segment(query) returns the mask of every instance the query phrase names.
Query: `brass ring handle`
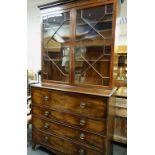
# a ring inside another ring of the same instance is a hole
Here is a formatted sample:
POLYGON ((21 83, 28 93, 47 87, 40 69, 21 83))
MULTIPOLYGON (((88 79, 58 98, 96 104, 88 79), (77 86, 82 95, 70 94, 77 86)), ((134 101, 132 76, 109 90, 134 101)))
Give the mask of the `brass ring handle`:
POLYGON ((79 149, 79 152, 78 150, 79 155, 85 155, 85 153, 86 153, 84 149, 79 149))
POLYGON ((49 116, 50 112, 49 111, 45 111, 44 114, 45 116, 49 116))
POLYGON ((83 133, 80 134, 80 139, 83 140, 85 139, 85 134, 83 133))
POLYGON ((49 139, 46 135, 44 139, 45 139, 45 141, 46 143, 49 139))
POLYGON ((86 121, 83 119, 80 120, 80 125, 83 126, 86 124, 86 121))
POLYGON ((83 109, 86 107, 86 103, 82 102, 80 105, 80 108, 83 109))
POLYGON ((48 129, 49 128, 49 124, 47 123, 45 123, 44 126, 44 128, 48 129))
POLYGON ((47 101, 49 100, 49 97, 48 96, 44 96, 44 100, 47 101))

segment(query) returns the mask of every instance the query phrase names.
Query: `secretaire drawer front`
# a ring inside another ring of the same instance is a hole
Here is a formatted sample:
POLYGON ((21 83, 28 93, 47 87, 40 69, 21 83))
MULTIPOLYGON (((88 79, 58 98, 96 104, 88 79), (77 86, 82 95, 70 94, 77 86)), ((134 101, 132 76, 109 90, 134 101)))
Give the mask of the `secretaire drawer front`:
POLYGON ((52 94, 52 102, 51 107, 55 109, 61 110, 65 110, 74 113, 89 117, 100 118, 106 117, 106 113, 107 109, 106 106, 107 108, 106 100, 103 100, 103 98, 93 96, 89 95, 78 94, 74 93, 62 92, 57 91, 53 91, 52 94))
POLYGON ((45 105, 50 106, 52 98, 52 93, 47 90, 48 89, 43 89, 33 88, 32 91, 32 100, 33 104, 41 105, 45 105))
POLYGON ((32 114, 37 116, 55 120, 59 122, 63 122, 69 125, 84 129, 89 130, 96 132, 102 133, 104 136, 106 133, 106 120, 95 120, 84 117, 77 116, 66 113, 59 112, 54 110, 49 110, 51 109, 41 107, 33 106, 32 110, 32 114))
POLYGON ((33 127, 34 127, 38 129, 50 132, 65 138, 66 137, 72 139, 73 141, 77 141, 86 144, 103 149, 105 149, 105 137, 101 136, 91 133, 80 130, 73 128, 54 122, 50 122, 46 120, 37 118, 38 117, 34 117, 33 120, 33 127))
POLYGON ((51 90, 45 89, 33 88, 32 91, 32 100, 33 104, 40 105, 45 105, 50 107, 51 108, 59 110, 66 111, 89 117, 100 118, 104 118, 106 117, 107 107, 107 101, 103 97, 99 97, 88 95, 79 94, 75 93, 66 92, 51 90))
POLYGON ((43 145, 54 149, 59 150, 59 152, 65 153, 67 155, 103 155, 105 154, 92 149, 84 147, 83 145, 79 145, 71 142, 67 140, 60 138, 59 138, 56 136, 52 135, 52 136, 43 132, 40 132, 35 130, 33 133, 33 140, 38 143, 43 145))

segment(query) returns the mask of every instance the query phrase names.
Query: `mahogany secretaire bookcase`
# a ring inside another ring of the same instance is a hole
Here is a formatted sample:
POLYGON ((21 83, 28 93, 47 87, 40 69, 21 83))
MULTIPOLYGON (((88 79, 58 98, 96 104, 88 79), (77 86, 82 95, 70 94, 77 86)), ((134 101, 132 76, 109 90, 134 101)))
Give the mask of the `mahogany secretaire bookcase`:
POLYGON ((32 131, 33 147, 40 145, 59 155, 111 155, 111 142, 113 138, 114 119, 113 101, 116 88, 113 87, 113 69, 114 47, 116 13, 116 0, 64 0, 46 4, 39 7, 41 11, 42 47, 42 82, 32 86, 32 131))

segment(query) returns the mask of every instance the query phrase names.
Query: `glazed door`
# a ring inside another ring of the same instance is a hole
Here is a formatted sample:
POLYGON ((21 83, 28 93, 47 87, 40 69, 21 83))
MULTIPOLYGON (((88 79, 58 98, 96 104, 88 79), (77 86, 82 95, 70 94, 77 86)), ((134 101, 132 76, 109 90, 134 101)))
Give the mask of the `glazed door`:
POLYGON ((70 12, 57 12, 59 13, 55 13, 48 15, 43 16, 43 27, 42 29, 43 33, 42 39, 43 37, 42 46, 42 50, 43 48, 42 55, 42 68, 43 72, 42 77, 43 75, 43 80, 67 83, 69 82, 70 70, 70 45, 69 47, 70 41, 70 12))
POLYGON ((112 32, 113 22, 112 24, 113 18, 113 4, 105 4, 107 5, 102 5, 88 8, 78 9, 76 13, 76 28, 75 45, 76 45, 74 49, 74 83, 78 85, 80 84, 84 85, 99 86, 109 86, 110 84, 111 77, 110 72, 111 63, 112 49, 112 32))
POLYGON ((85 5, 73 8, 69 11, 60 11, 55 13, 51 13, 43 16, 43 24, 42 57, 42 76, 43 82, 49 82, 64 83, 73 85, 101 87, 107 87, 111 86, 112 80, 112 68, 113 44, 113 21, 114 17, 113 10, 113 4, 103 4, 94 4, 90 6, 85 5))

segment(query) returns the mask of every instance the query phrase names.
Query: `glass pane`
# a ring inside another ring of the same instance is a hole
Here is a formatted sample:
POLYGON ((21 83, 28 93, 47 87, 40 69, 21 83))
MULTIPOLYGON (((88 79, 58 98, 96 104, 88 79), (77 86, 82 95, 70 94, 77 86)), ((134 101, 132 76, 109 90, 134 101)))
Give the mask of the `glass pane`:
POLYGON ((53 14, 49 16, 45 16, 43 19, 43 65, 43 79, 58 81, 67 82, 69 81, 69 68, 70 54, 70 50, 68 42, 70 41, 69 35, 70 37, 70 31, 69 27, 70 23, 70 17, 69 12, 67 12, 63 13, 53 14))
POLYGON ((108 85, 109 79, 109 71, 110 55, 106 55, 106 57, 103 53, 103 48, 101 47, 76 47, 75 52, 75 83, 85 84, 104 85, 108 85))
POLYGON ((98 7, 96 7, 80 10, 77 11, 77 15, 76 24, 77 22, 76 31, 76 39, 75 58, 75 83, 80 84, 85 84, 98 85, 107 86, 109 85, 110 75, 110 64, 111 56, 112 34, 112 6, 111 4, 109 5, 105 5, 98 7))

